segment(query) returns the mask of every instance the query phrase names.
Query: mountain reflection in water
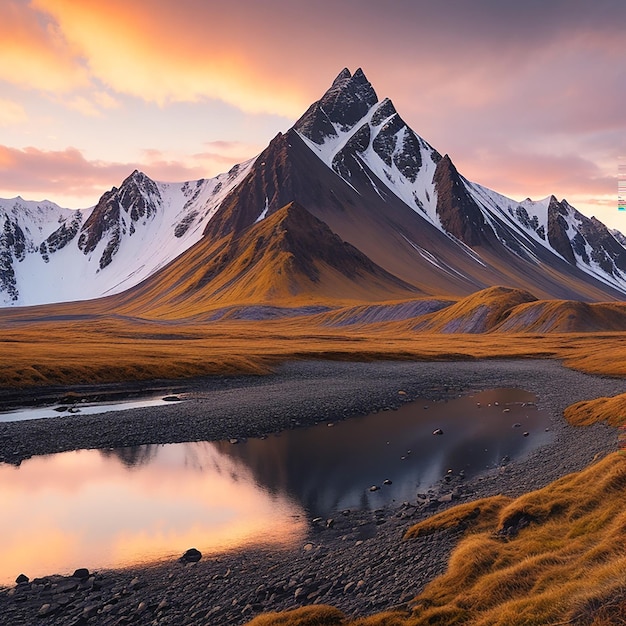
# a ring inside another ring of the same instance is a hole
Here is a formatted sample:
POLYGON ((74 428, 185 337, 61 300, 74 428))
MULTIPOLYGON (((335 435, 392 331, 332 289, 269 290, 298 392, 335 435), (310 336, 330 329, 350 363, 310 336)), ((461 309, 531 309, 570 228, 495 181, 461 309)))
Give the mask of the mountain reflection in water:
POLYGON ((471 475, 498 464, 504 456, 515 458, 548 441, 548 418, 532 404, 535 396, 520 390, 494 390, 444 402, 407 404, 396 411, 388 411, 343 422, 288 431, 262 439, 251 439, 240 443, 210 442, 139 446, 106 450, 87 450, 31 458, 17 467, 0 464, 0 498, 4 505, 0 525, 0 584, 10 584, 21 571, 33 576, 69 572, 78 567, 116 567, 177 557, 192 545, 208 555, 237 548, 262 545, 278 549, 298 544, 305 538, 308 518, 327 515, 344 508, 375 508, 393 501, 413 500, 417 492, 425 490, 451 469, 471 475), (444 435, 431 434, 440 427, 444 435), (373 484, 380 490, 369 492, 373 484))
POLYGON ((289 431, 273 435, 264 440, 254 439, 235 445, 225 442, 215 443, 221 452, 241 461, 251 469, 257 481, 272 494, 287 494, 299 502, 311 516, 324 516, 345 508, 376 508, 394 501, 414 500, 417 492, 426 490, 445 475, 450 468, 455 474, 462 470, 469 477, 501 463, 504 457, 517 458, 550 440, 548 416, 536 408, 534 395, 519 389, 498 389, 441 402, 409 402, 396 411, 386 411, 333 424, 289 431), (368 487, 376 485, 380 489, 371 493, 368 487), (432 435, 436 429, 442 429, 443 435, 432 435))

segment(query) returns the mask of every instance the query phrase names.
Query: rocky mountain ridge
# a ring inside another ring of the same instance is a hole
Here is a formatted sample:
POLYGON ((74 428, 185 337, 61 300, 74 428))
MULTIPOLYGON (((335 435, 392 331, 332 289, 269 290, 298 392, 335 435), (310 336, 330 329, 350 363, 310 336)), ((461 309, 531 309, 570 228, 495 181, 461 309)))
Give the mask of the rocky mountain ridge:
POLYGON ((241 233, 293 202, 329 227, 339 238, 357 249, 370 264, 376 265, 415 291, 434 296, 463 296, 494 285, 531 290, 540 297, 587 300, 622 300, 626 294, 626 239, 594 218, 587 218, 564 200, 515 201, 464 178, 447 154, 442 155, 407 125, 388 98, 381 101, 362 71, 343 70, 324 93, 287 132, 277 135, 259 156, 214 178, 182 183, 160 183, 135 170, 118 188, 111 189, 90 209, 71 211, 48 202, 34 203, 20 199, 0 200, 0 305, 27 305, 87 299, 123 292, 161 271, 184 252, 204 241, 235 240, 241 233))

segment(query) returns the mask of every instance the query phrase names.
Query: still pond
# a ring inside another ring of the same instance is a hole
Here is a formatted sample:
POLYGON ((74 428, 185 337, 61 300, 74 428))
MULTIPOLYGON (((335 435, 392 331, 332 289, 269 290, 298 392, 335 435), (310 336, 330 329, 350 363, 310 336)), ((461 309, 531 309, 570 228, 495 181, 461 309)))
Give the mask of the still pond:
POLYGON ((81 566, 94 570, 176 558, 192 545, 207 555, 259 545, 281 550, 304 541, 311 518, 331 516, 342 509, 374 509, 390 503, 411 500, 442 478, 450 468, 469 477, 498 465, 505 456, 517 460, 550 440, 549 417, 535 405, 534 395, 518 389, 495 389, 443 402, 411 401, 395 411, 385 411, 340 422, 287 431, 264 438, 237 442, 200 442, 99 450, 84 450, 30 458, 17 467, 0 463, 0 500, 3 510, 0 519, 0 585, 10 585, 21 571, 31 577, 55 573, 66 574, 81 566))

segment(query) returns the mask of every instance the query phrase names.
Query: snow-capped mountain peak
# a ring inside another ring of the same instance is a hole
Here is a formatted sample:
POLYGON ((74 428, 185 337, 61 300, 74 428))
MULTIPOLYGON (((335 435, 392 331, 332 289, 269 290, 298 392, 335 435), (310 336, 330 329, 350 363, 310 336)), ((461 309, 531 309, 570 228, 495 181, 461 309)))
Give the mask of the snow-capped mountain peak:
POLYGON ((343 70, 320 100, 313 104, 293 127, 307 145, 328 167, 358 191, 355 179, 365 175, 380 196, 392 193, 438 229, 461 243, 475 248, 496 240, 524 259, 539 263, 536 247, 540 246, 576 268, 621 291, 626 293, 626 250, 623 243, 598 220, 587 218, 564 200, 559 202, 553 195, 539 201, 526 200, 518 202, 469 181, 460 175, 448 155, 444 158, 403 121, 390 99, 380 101, 360 68, 352 77, 348 70, 343 70))
POLYGON ((30 202, 19 199, 0 200, 0 305, 30 305, 75 300, 83 300, 121 292, 148 277, 202 238, 205 225, 224 198, 244 177, 254 161, 250 160, 217 177, 181 183, 156 182, 143 173, 136 170, 117 187, 105 192, 94 207, 81 210, 63 209, 50 202, 30 202))

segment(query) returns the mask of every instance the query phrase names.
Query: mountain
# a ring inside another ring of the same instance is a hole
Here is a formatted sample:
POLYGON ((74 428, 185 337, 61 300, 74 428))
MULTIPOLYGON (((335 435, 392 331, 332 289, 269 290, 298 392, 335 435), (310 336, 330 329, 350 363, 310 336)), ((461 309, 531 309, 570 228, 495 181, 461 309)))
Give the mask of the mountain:
POLYGON ((313 304, 408 298, 420 297, 419 291, 373 263, 357 249, 343 241, 322 222, 296 203, 292 202, 241 232, 217 239, 206 237, 171 263, 165 271, 158 273, 149 280, 115 297, 110 302, 118 312, 135 315, 149 309, 153 315, 172 317, 195 315, 220 305, 243 304, 254 305, 275 304, 300 307, 313 304))
POLYGON ((249 161, 213 178, 181 183, 165 183, 153 181, 143 173, 136 171, 123 181, 119 188, 115 187, 103 195, 95 207, 77 211, 61 208, 50 202, 26 201, 19 197, 11 200, 0 200, 0 305, 29 305, 94 298, 122 291, 145 279, 201 239, 204 222, 210 218, 222 200, 246 173, 250 166, 249 161))
POLYGON ((406 125, 389 99, 380 101, 362 72, 342 71, 324 96, 310 107, 288 132, 277 136, 255 162, 244 180, 224 201, 204 232, 209 236, 220 236, 242 228, 293 198, 382 267, 432 295, 462 296, 496 284, 531 291, 539 296, 586 300, 621 299, 626 291, 626 249, 598 220, 586 218, 565 201, 559 202, 553 197, 537 202, 517 202, 463 178, 448 155, 442 155, 406 125))
POLYGON ((435 301, 461 298, 496 285, 546 298, 586 301, 622 300, 626 294, 626 250, 623 236, 552 196, 540 201, 515 201, 464 178, 448 154, 441 154, 407 125, 388 98, 381 101, 362 71, 343 70, 319 100, 313 103, 291 129, 277 135, 259 156, 215 178, 178 184, 155 182, 138 171, 103 196, 94 208, 72 212, 47 202, 0 201, 0 303, 23 305, 85 299, 131 291, 140 300, 166 310, 165 295, 180 308, 181 302, 228 305, 297 297, 328 302, 341 284, 347 300, 381 300, 386 289, 389 299, 416 293, 435 301), (284 237, 279 244, 272 216, 278 215, 284 237), (273 248, 264 249, 269 237, 273 248))

